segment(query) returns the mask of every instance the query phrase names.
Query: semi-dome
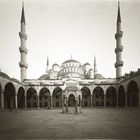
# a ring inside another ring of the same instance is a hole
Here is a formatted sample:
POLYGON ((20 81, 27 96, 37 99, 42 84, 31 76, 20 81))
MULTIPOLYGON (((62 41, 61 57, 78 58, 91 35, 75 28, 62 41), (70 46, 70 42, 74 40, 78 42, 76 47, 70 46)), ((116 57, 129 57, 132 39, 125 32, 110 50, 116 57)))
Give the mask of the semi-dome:
POLYGON ((97 73, 95 75, 94 73, 94 78, 97 79, 104 79, 104 78, 101 74, 97 73))
POLYGON ((60 66, 56 63, 55 62, 52 66, 53 71, 59 71, 60 70, 60 66))
POLYGON ((92 66, 88 63, 86 63, 82 66, 92 66))
POLYGON ((92 68, 90 68, 88 74, 89 74, 89 78, 92 79, 94 78, 94 69, 92 68))
POLYGON ((55 63, 51 66, 54 67, 54 66, 61 67, 56 63, 55 63))
POLYGON ((92 66, 88 63, 85 63, 83 66, 85 74, 87 75, 91 67, 92 66))
POLYGON ((50 78, 49 74, 45 74, 43 75, 38 79, 41 80, 45 80, 50 79, 50 78))

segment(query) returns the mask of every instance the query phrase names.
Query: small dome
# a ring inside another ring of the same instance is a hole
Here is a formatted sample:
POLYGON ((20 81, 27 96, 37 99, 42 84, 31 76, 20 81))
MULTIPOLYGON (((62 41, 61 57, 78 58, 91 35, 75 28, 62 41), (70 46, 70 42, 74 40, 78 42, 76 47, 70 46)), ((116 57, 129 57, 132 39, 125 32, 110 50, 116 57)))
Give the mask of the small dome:
POLYGON ((45 80, 50 79, 50 76, 47 74, 42 75, 39 79, 40 80, 45 80))
POLYGON ((86 65, 90 66, 92 66, 88 63, 86 63, 82 66, 88 66, 86 65))
POLYGON ((100 74, 98 73, 94 75, 94 78, 97 79, 104 79, 104 77, 100 74))
POLYGON ((92 69, 89 69, 88 75, 89 73, 89 78, 92 79, 94 78, 94 69, 90 68, 92 69))
POLYGON ((59 65, 55 63, 55 64, 52 65, 53 72, 54 70, 55 72, 60 70, 60 66, 59 65))
POLYGON ((55 63, 51 66, 54 67, 54 66, 61 67, 56 63, 55 63))
POLYGON ((89 72, 93 71, 94 73, 94 69, 92 68, 88 70, 90 71, 89 72))

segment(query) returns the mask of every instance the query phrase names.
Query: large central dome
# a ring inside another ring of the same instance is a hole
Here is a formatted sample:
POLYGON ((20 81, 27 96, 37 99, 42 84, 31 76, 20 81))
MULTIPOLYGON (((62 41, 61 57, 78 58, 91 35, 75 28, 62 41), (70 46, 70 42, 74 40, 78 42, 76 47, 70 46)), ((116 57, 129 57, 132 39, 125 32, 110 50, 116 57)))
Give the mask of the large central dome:
POLYGON ((62 63, 61 68, 62 68, 59 73, 58 76, 58 77, 69 78, 82 78, 84 74, 84 71, 83 71, 81 63, 76 60, 72 59, 68 59, 70 60, 66 60, 66 61, 62 63))
POLYGON ((72 64, 76 63, 80 63, 79 64, 81 63, 76 60, 72 59, 69 59, 67 60, 66 61, 62 63, 62 65, 68 63, 74 63, 72 64))

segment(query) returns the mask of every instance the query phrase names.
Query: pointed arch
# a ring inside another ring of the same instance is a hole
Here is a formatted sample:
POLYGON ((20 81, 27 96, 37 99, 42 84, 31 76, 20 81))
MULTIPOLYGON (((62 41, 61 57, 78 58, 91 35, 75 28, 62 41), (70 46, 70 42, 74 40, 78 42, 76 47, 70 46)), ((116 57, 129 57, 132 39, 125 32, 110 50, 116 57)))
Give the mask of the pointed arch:
POLYGON ((111 86, 107 89, 106 94, 106 106, 116 106, 117 100, 117 93, 116 95, 117 91, 116 93, 116 88, 112 86, 111 86))
POLYGON ((37 93, 35 89, 33 88, 29 88, 27 91, 27 108, 36 108, 37 106, 37 93))
POLYGON ((2 94, 2 87, 0 82, 0 108, 2 108, 1 98, 2 94))
POLYGON ((124 107, 125 105, 125 90, 124 86, 120 85, 118 89, 118 106, 120 107, 124 107))
POLYGON ((49 89, 44 87, 44 88, 41 89, 39 93, 39 97, 40 107, 43 108, 47 108, 45 107, 50 108, 51 104, 50 105, 51 101, 51 95, 49 89))
POLYGON ((138 106, 139 102, 139 97, 138 92, 139 94, 138 87, 138 86, 136 82, 134 81, 130 81, 127 88, 128 88, 127 92, 128 90, 127 97, 127 102, 128 106, 138 106))
POLYGON ((25 91, 23 87, 20 87, 18 90, 17 100, 18 102, 18 108, 24 108, 25 106, 25 91))
POLYGON ((16 91, 14 85, 10 82, 11 83, 7 83, 4 90, 4 108, 7 109, 11 109, 15 108, 15 93, 16 91))
POLYGON ((91 105, 91 93, 89 88, 88 87, 84 87, 81 89, 82 93, 82 107, 90 107, 91 105))
POLYGON ((104 106, 104 92, 102 88, 98 86, 99 87, 96 87, 93 91, 92 99, 93 101, 93 105, 96 106, 104 106))
POLYGON ((74 94, 70 94, 68 98, 68 106, 75 106, 76 101, 75 98, 74 94))
POLYGON ((60 87, 56 87, 53 92, 53 106, 56 107, 62 107, 62 89, 60 87))

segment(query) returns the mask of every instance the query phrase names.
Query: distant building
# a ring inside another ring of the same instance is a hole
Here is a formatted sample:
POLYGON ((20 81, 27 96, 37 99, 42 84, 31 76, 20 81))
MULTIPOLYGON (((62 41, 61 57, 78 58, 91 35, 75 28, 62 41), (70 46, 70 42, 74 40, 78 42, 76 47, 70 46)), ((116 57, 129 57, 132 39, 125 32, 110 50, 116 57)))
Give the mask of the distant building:
POLYGON ((76 60, 72 59, 67 60, 60 65, 56 64, 53 64, 51 69, 49 69, 49 58, 47 58, 47 66, 46 73, 41 76, 37 79, 27 79, 27 71, 28 65, 26 60, 26 56, 28 52, 26 45, 27 36, 26 33, 26 26, 24 10, 24 6, 22 6, 21 23, 21 30, 19 34, 21 41, 21 45, 19 49, 21 57, 19 64, 21 72, 21 82, 14 78, 10 78, 6 73, 0 72, 0 105, 1 109, 16 108, 53 108, 58 107, 60 108, 72 106, 91 107, 131 107, 135 106, 136 107, 140 106, 140 69, 135 72, 131 72, 122 76, 122 69, 123 65, 122 56, 123 47, 121 41, 123 34, 121 27, 121 22, 120 7, 118 3, 117 28, 115 36, 116 42, 115 54, 116 52, 116 61, 115 65, 116 71, 116 78, 104 78, 101 74, 97 73, 96 58, 94 58, 94 65, 93 69, 89 63, 82 64, 76 60))

